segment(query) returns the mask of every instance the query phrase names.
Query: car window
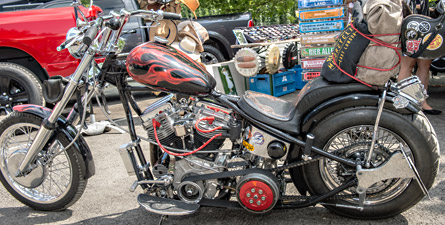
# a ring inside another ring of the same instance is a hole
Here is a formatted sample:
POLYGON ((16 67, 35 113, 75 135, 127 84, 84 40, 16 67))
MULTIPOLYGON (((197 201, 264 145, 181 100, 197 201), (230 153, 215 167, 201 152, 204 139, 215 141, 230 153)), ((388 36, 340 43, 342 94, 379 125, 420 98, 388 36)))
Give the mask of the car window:
POLYGON ((46 2, 51 1, 49 0, 0 0, 0 12, 13 11, 23 10, 32 9, 42 5, 46 2))
POLYGON ((98 6, 104 11, 105 15, 109 13, 111 10, 116 9, 121 9, 125 8, 125 6, 122 0, 94 0, 94 5, 96 5, 98 6))
MULTIPOLYGON (((105 15, 109 13, 111 10, 116 9, 120 9, 125 8, 125 6, 122 0, 94 0, 93 3, 98 6, 103 10, 105 15)), ((72 1, 73 0, 54 0, 38 7, 39 8, 54 8, 65 7, 71 5, 72 1)))

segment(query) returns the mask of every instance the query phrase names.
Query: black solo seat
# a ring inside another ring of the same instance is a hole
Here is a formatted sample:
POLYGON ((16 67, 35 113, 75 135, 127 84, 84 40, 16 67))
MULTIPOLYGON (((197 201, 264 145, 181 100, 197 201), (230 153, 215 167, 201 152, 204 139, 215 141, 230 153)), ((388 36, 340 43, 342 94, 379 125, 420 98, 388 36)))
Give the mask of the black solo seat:
POLYGON ((321 77, 317 77, 307 84, 305 86, 300 92, 294 102, 287 101, 270 95, 251 91, 248 91, 242 96, 238 102, 239 107, 247 114, 254 119, 278 129, 284 131, 294 134, 298 134, 300 130, 301 117, 305 115, 317 106, 329 99, 339 96, 354 93, 375 92, 375 90, 359 83, 355 83, 340 84, 328 82, 321 77))

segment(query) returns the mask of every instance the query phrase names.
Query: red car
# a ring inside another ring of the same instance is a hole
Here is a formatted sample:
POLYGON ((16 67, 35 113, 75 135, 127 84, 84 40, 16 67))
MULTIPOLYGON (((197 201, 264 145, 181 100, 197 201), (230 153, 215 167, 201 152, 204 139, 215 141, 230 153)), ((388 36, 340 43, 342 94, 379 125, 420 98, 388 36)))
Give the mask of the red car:
POLYGON ((72 57, 67 50, 58 52, 56 49, 66 38, 66 33, 70 28, 75 26, 75 12, 74 7, 64 7, 60 8, 43 9, 20 11, 16 11, 0 13, 0 111, 6 110, 15 105, 27 103, 37 104, 41 105, 45 103, 42 93, 42 81, 56 75, 67 76, 73 73, 79 61, 72 57))

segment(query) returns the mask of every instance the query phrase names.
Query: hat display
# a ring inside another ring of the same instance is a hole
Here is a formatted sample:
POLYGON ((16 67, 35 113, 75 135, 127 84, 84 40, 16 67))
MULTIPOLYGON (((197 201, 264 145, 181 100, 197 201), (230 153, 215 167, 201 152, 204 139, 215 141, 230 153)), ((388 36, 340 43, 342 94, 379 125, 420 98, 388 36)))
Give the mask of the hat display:
POLYGON ((154 41, 154 37, 157 36, 164 38, 168 40, 168 46, 176 40, 177 32, 177 27, 175 23, 171 20, 160 20, 158 25, 154 26, 154 24, 152 24, 154 27, 150 27, 149 34, 149 39, 150 41, 154 41))
POLYGON ((195 50, 192 49, 196 48, 196 46, 194 41, 189 41, 187 37, 180 42, 176 41, 171 44, 171 46, 180 51, 184 53, 194 60, 194 61, 201 62, 201 57, 200 53, 195 50))
POLYGON ((191 38, 196 41, 196 47, 199 53, 204 51, 203 44, 205 41, 209 39, 209 36, 207 31, 203 26, 196 22, 186 21, 183 22, 179 23, 177 26, 178 31, 179 31, 178 35, 179 39, 180 40, 186 36, 191 38))

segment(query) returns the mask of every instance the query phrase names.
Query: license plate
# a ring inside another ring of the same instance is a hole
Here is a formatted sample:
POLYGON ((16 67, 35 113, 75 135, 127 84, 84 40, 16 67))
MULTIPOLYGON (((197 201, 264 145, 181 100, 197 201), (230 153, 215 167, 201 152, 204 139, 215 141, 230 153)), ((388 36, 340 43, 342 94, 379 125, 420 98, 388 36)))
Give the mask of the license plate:
POLYGON ((299 0, 298 3, 299 10, 300 9, 304 8, 323 7, 330 6, 339 5, 343 4, 343 0, 299 0))
POLYGON ((325 34, 309 35, 305 35, 301 36, 301 44, 305 45, 314 44, 324 44, 335 43, 336 37, 341 33, 328 33, 330 34, 325 34))
POLYGON ((304 59, 301 61, 302 69, 321 69, 326 59, 304 59))
POLYGON ((320 47, 316 48, 305 48, 301 50, 301 56, 304 57, 311 57, 326 56, 330 55, 334 48, 335 47, 320 47))
POLYGON ((308 23, 300 23, 300 33, 316 32, 335 31, 340 31, 344 29, 344 21, 342 20, 336 20, 334 21, 312 22, 308 23))
POLYGON ((326 19, 339 18, 344 16, 344 9, 345 8, 341 7, 339 8, 319 9, 314 10, 310 10, 300 11, 299 14, 299 19, 302 21, 318 19, 326 19))

